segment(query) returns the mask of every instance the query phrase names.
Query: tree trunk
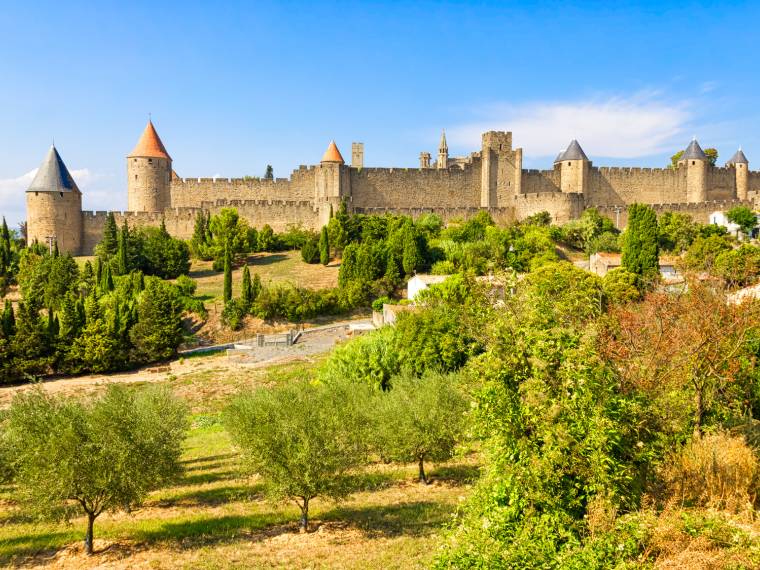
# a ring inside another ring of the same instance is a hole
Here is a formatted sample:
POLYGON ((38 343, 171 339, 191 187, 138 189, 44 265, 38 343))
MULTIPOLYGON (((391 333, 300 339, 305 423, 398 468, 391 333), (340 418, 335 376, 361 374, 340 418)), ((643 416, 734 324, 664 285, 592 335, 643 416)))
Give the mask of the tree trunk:
POLYGON ((419 457, 418 461, 419 475, 419 482, 421 483, 428 484, 428 482, 424 469, 423 457, 419 457))
POLYGON ((300 525, 299 531, 302 533, 308 533, 308 523, 309 523, 308 519, 309 499, 304 497, 303 502, 304 503, 300 506, 301 510, 301 514, 300 525))
POLYGON ((702 420, 704 412, 704 406, 702 390, 697 389, 695 396, 694 426, 694 435, 698 437, 702 436, 702 420))
POLYGON ((85 539, 85 551, 87 555, 92 555, 94 551, 93 548, 93 528, 95 519, 95 515, 91 513, 87 513, 88 520, 87 521, 87 529, 85 539))

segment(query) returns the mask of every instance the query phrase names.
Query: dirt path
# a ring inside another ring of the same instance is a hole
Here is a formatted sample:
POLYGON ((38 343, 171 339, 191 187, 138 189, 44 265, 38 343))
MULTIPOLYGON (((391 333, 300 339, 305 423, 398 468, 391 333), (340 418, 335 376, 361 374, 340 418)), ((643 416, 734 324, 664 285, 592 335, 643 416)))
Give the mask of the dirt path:
MULTIPOLYGON (((52 378, 41 383, 45 391, 52 394, 85 394, 101 390, 110 383, 144 383, 163 382, 169 378, 180 380, 184 377, 205 374, 213 376, 224 376, 237 375, 244 370, 253 370, 304 359, 330 351, 337 343, 347 340, 349 336, 344 328, 314 332, 304 335, 291 347, 264 347, 256 349, 244 357, 227 358, 224 352, 206 356, 197 356, 193 358, 182 358, 160 365, 153 365, 127 372, 117 373, 93 374, 75 377, 52 378)), ((33 389, 33 384, 16 385, 0 387, 0 409, 8 407, 17 393, 33 389)), ((349 321, 353 324, 365 321, 349 321)))

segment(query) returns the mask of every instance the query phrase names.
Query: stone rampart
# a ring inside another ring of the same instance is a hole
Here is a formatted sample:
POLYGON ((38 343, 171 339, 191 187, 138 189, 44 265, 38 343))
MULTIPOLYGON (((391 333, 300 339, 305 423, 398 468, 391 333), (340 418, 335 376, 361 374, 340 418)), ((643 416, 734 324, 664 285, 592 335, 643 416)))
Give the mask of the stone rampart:
POLYGON ((434 208, 448 205, 454 207, 480 207, 481 178, 479 165, 467 164, 464 169, 455 168, 445 169, 389 168, 372 168, 350 169, 351 205, 355 208, 434 208))
POLYGON ((686 169, 656 168, 599 167, 591 169, 586 192, 586 203, 590 206, 608 205, 615 204, 624 205, 636 202, 652 204, 675 202, 686 202, 686 169))
POLYGON ((548 192, 560 192, 560 171, 558 168, 551 170, 522 170, 522 182, 521 189, 522 193, 529 194, 548 192))
POLYGON ((583 195, 577 194, 554 192, 520 194, 513 197, 514 211, 518 221, 532 215, 544 211, 548 212, 552 216, 553 223, 562 224, 580 216, 584 208, 584 202, 583 195))
POLYGON ((425 214, 435 214, 441 217, 444 222, 469 219, 482 211, 487 211, 496 222, 502 224, 507 224, 516 221, 514 209, 510 207, 484 208, 476 207, 423 207, 401 208, 369 207, 367 208, 354 208, 353 211, 360 214, 373 215, 395 214, 408 216, 416 219, 425 214))
MULTIPOLYGON (((650 204, 658 216, 665 212, 676 212, 688 214, 697 222, 702 223, 709 223, 709 218, 710 214, 716 211, 725 211, 733 207, 740 205, 746 205, 751 206, 750 202, 743 201, 735 199, 729 200, 719 200, 696 203, 672 203, 650 204)), ((627 208, 614 205, 601 205, 595 206, 601 214, 613 220, 620 229, 626 228, 627 222, 627 208)))

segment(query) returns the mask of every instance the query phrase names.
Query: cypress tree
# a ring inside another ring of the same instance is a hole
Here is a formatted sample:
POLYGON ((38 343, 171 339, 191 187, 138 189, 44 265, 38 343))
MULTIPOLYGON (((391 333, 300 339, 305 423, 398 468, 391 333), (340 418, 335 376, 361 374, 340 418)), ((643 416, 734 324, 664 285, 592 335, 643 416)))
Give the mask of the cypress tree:
POLYGON ((118 231, 114 216, 112 212, 109 212, 106 221, 103 238, 100 244, 103 255, 107 258, 115 254, 118 246, 117 238, 118 231))
POLYGON ((330 258, 330 247, 327 226, 323 226, 321 230, 319 242, 320 257, 320 261, 324 266, 328 265, 330 258))
POLYGON ((251 298, 252 302, 257 299, 262 289, 261 281, 258 273, 254 273, 251 289, 251 298))
POLYGON ((114 290, 114 284, 110 264, 106 263, 102 273, 101 290, 106 293, 114 290))
POLYGON ((117 267, 119 275, 125 275, 129 272, 128 251, 129 229, 125 219, 120 233, 117 254, 117 267))
POLYGON ((5 217, 3 217, 2 224, 0 228, 0 238, 8 247, 10 250, 10 233, 5 217))
POLYGON ((657 218, 654 211, 649 205, 633 203, 628 207, 628 222, 624 237, 621 263, 623 268, 639 276, 640 285, 653 279, 657 276, 659 268, 657 218))
POLYGON ((57 239, 54 243, 53 252, 53 258, 58 258, 60 254, 57 239))
POLYGON ((401 277, 399 270, 397 261, 394 255, 390 254, 387 259, 386 271, 384 276, 387 282, 392 285, 396 286, 400 283, 401 277))
POLYGON ((166 228, 165 221, 165 220, 162 216, 162 218, 160 226, 160 231, 162 235, 163 236, 167 238, 169 237, 169 234, 166 228))
POLYGON ((102 282, 103 270, 103 265, 99 259, 95 259, 95 285, 100 286, 102 282))
POLYGON ((408 227, 405 232, 403 250, 402 264, 404 273, 407 275, 413 274, 417 267, 420 261, 418 251, 418 245, 413 231, 411 227, 408 227))
POLYGON ((77 337, 84 323, 83 306, 81 314, 79 308, 79 300, 75 300, 71 295, 67 295, 62 302, 59 334, 60 338, 70 343, 77 337))
POLYGON ((250 308, 250 306, 254 299, 252 294, 253 292, 251 278, 249 269, 247 265, 243 269, 242 281, 241 294, 241 298, 246 308, 250 308))
POLYGON ((10 300, 6 299, 2 316, 2 331, 6 339, 9 338, 15 333, 16 327, 15 317, 12 304, 10 300))
POLYGON ((229 244, 225 245, 224 264, 224 278, 223 299, 226 304, 232 297, 232 269, 231 256, 229 244))

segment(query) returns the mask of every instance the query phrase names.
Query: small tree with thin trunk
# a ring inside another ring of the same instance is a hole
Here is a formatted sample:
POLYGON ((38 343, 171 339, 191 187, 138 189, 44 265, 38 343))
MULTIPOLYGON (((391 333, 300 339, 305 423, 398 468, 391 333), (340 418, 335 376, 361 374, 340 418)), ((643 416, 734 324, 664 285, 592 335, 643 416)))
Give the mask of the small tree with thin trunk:
POLYGON ((323 226, 321 230, 319 241, 320 261, 321 264, 327 266, 330 260, 330 249, 329 236, 327 226, 323 226))
POLYGON ((225 414, 225 424, 236 446, 240 449, 247 467, 263 479, 268 496, 276 500, 291 500, 301 511, 300 532, 308 532, 310 503, 316 496, 338 500, 348 495, 354 486, 347 472, 363 463, 366 458, 365 429, 367 422, 362 420, 366 390, 357 385, 313 385, 307 381, 298 381, 274 388, 261 388, 235 397, 225 414))
POLYGON ((232 257, 229 245, 225 246, 224 261, 224 274, 223 295, 223 299, 225 303, 229 302, 232 297, 232 257))
POLYGON ((410 376, 399 376, 391 379, 391 390, 377 395, 374 431, 379 452, 386 459, 404 462, 417 462, 420 482, 427 483, 428 479, 424 467, 425 461, 443 461, 452 458, 456 446, 463 437, 468 406, 467 401, 458 387, 457 376, 430 372, 421 378, 410 376))
POLYGON ((51 396, 39 388, 15 397, 9 412, 7 434, 12 451, 15 480, 23 499, 34 509, 43 514, 67 519, 77 512, 84 512, 87 517, 85 548, 88 555, 93 553, 93 526, 98 516, 106 511, 129 510, 141 504, 148 492, 180 473, 181 446, 186 428, 186 412, 184 406, 173 397, 168 390, 155 388, 136 392, 111 384, 104 395, 93 401, 83 403, 73 399, 51 396))
POLYGON ((248 266, 246 265, 243 270, 241 288, 241 300, 247 310, 249 310, 252 303, 254 299, 253 292, 252 284, 251 280, 250 273, 248 266))

